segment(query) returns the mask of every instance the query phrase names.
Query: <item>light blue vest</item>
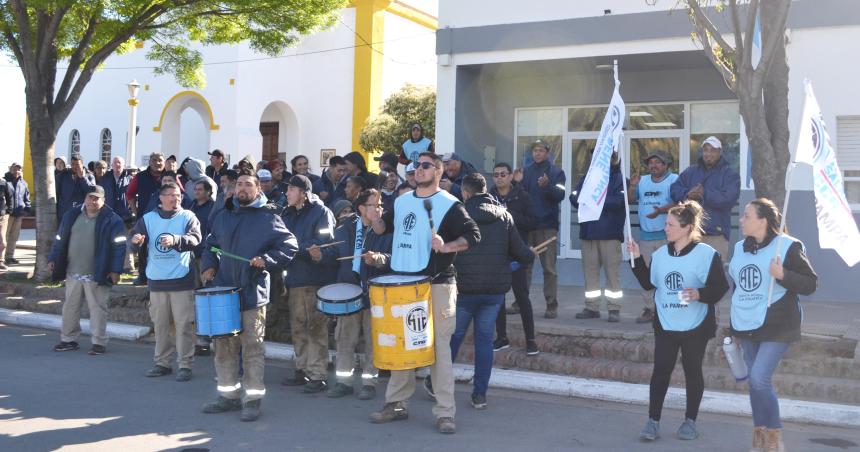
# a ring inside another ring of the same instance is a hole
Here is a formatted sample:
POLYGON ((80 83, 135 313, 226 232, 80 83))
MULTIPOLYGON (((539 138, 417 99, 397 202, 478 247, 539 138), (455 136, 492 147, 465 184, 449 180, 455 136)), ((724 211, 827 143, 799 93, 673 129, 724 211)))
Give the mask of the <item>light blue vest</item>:
POLYGON ((427 198, 422 198, 417 196, 414 191, 398 196, 395 201, 394 211, 395 215, 391 267, 394 271, 414 273, 422 271, 427 267, 431 254, 431 246, 432 234, 427 213, 423 204, 424 199, 431 199, 432 205, 432 213, 433 223, 437 230, 447 212, 457 203, 458 199, 446 191, 442 190, 427 198))
POLYGON ((169 219, 162 218, 157 210, 146 213, 143 217, 148 235, 148 260, 146 270, 147 278, 154 280, 168 280, 181 278, 189 274, 192 251, 179 252, 174 248, 165 249, 160 244, 160 236, 169 234, 181 236, 185 234, 187 225, 194 215, 190 210, 182 210, 169 219))
POLYGON ((769 268, 776 252, 776 244, 778 240, 782 240, 780 247, 780 257, 783 264, 788 250, 796 239, 787 235, 781 234, 775 238, 765 247, 758 250, 755 254, 743 251, 743 240, 736 243, 733 256, 729 266, 729 272, 736 286, 732 295, 731 316, 732 327, 737 331, 749 331, 757 329, 763 325, 768 309, 768 294, 771 281, 777 284, 773 288, 772 299, 774 303, 780 300, 786 293, 786 289, 777 282, 771 278, 769 268))
MULTIPOLYGON (((664 228, 667 214, 663 213, 653 219, 648 218, 647 215, 653 212, 654 208, 662 206, 671 203, 670 186, 677 180, 678 175, 673 173, 669 173, 659 182, 653 182, 650 174, 642 177, 637 188, 640 231, 644 233, 660 233, 658 239, 665 238, 664 228)), ((651 240, 645 236, 652 234, 644 234, 640 237, 644 240, 651 240)))
POLYGON ((431 140, 425 137, 421 137, 423 138, 417 142, 414 142, 410 139, 405 141, 402 145, 403 151, 406 158, 416 163, 420 154, 428 150, 431 143, 431 140))
POLYGON ((706 317, 708 310, 708 305, 698 301, 691 300, 684 304, 679 301, 678 294, 684 288, 700 289, 705 286, 715 251, 712 247, 702 243, 697 243, 689 253, 683 256, 670 256, 667 245, 663 246, 652 254, 651 273, 651 283, 656 287, 655 300, 659 320, 664 330, 671 331, 689 331, 699 326, 706 317))

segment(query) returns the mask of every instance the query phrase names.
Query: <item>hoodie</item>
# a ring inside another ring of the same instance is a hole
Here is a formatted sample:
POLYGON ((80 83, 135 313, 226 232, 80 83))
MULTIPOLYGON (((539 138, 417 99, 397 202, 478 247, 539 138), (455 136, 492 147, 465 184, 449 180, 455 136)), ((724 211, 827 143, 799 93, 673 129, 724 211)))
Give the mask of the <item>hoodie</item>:
POLYGON ((201 181, 205 182, 209 187, 212 194, 212 200, 215 201, 218 193, 218 187, 213 179, 209 177, 205 174, 205 167, 203 161, 191 158, 188 158, 183 167, 187 176, 188 181, 184 184, 184 206, 191 206, 195 201, 195 197, 194 193, 196 184, 201 181))
POLYGON ((511 275, 510 262, 515 261, 530 264, 534 259, 534 254, 522 239, 511 215, 489 193, 479 193, 469 198, 465 203, 466 212, 477 224, 482 238, 478 244, 459 254, 454 262, 457 272, 457 293, 489 295, 506 293, 511 287, 511 275))

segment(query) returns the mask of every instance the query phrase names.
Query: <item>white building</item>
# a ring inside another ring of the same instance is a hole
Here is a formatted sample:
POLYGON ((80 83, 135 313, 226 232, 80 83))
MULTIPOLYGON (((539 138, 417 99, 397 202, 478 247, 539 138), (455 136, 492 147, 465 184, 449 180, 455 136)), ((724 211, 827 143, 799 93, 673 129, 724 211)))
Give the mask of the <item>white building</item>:
MULTIPOLYGON (((741 206, 753 196, 746 143, 736 99, 691 36, 694 29, 686 11, 674 1, 605 0, 597 2, 554 0, 527 2, 512 0, 441 0, 439 8, 436 150, 455 150, 488 174, 497 160, 520 166, 530 143, 540 137, 553 145, 555 161, 566 171, 568 194, 586 170, 586 151, 594 145, 613 87, 611 63, 618 59, 622 93, 629 115, 623 143, 625 173, 638 173, 641 154, 656 147, 672 152, 679 172, 696 161, 701 141, 714 134, 724 142, 724 153, 742 176, 741 206)), ((860 209, 860 93, 854 88, 857 62, 847 52, 860 38, 860 3, 850 0, 795 0, 788 23, 790 80, 790 120, 794 140, 802 106, 804 77, 812 80, 845 175, 850 200, 860 209)), ((800 167, 793 181, 795 192, 789 213, 791 232, 804 240, 822 279, 817 297, 829 300, 853 299, 850 282, 860 277, 860 268, 849 269, 832 251, 818 249, 809 167, 800 167)), ((570 259, 559 266, 560 283, 581 284, 577 214, 566 200, 562 205, 562 227, 559 235, 560 257, 570 259)), ((729 12, 712 14, 723 27, 730 27, 729 12)), ((630 277, 628 287, 636 285, 630 277)))

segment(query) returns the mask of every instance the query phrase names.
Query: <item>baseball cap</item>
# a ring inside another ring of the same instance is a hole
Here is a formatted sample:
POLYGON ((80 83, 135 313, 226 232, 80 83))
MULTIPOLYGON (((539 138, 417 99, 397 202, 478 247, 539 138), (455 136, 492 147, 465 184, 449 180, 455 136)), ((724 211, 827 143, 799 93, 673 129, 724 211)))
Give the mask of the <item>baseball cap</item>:
POLYGON ((397 156, 392 153, 385 152, 378 157, 374 157, 375 161, 388 163, 391 166, 396 168, 399 162, 397 156))
POLYGON ((443 162, 454 161, 462 161, 461 157, 457 154, 454 152, 449 152, 451 153, 447 153, 442 156, 442 160, 443 162))
POLYGON ((10 166, 10 168, 16 166, 22 168, 24 167, 18 162, 13 162, 10 166))
POLYGON ((211 156, 217 156, 223 158, 225 157, 225 155, 221 150, 217 149, 216 149, 211 152, 206 153, 211 156))
POLYGON ((710 137, 706 138, 702 145, 702 147, 707 144, 717 149, 721 149, 722 148, 720 140, 714 136, 708 136, 710 137))
POLYGON ((261 182, 262 181, 271 181, 272 179, 272 175, 270 171, 266 169, 262 169, 258 171, 257 170, 257 175, 261 182))
POLYGON ((95 196, 100 198, 104 198, 105 196, 105 192, 103 187, 98 185, 94 185, 90 190, 87 195, 90 196, 95 196))
POLYGON ((165 160, 165 161, 170 160, 177 161, 177 159, 175 155, 169 155, 165 160))
POLYGON ((665 165, 670 165, 673 161, 672 157, 664 151, 659 149, 656 149, 649 152, 645 158, 643 159, 643 163, 647 164, 647 163, 651 158, 655 157, 662 161, 665 165))
POLYGON ((414 173, 416 170, 416 166, 415 162, 412 162, 408 164, 405 170, 406 173, 414 173))
POLYGON ((422 130, 423 130, 420 124, 416 123, 414 123, 411 128, 411 130, 417 129, 422 130))

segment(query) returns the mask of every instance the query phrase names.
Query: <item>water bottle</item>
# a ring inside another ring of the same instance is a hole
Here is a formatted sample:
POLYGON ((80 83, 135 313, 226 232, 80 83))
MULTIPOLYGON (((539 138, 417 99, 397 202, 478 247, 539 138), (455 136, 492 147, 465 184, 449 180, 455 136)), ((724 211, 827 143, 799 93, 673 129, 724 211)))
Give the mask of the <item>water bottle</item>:
POLYGON ((743 381, 748 378, 748 370, 743 357, 742 349, 737 344, 733 342, 732 337, 728 336, 724 338, 723 345, 725 356, 731 371, 737 382, 743 381))
POLYGON ((685 289, 683 289, 679 291, 678 290, 677 295, 680 304, 684 305, 688 305, 690 300, 689 296, 688 295, 685 291, 685 289))

